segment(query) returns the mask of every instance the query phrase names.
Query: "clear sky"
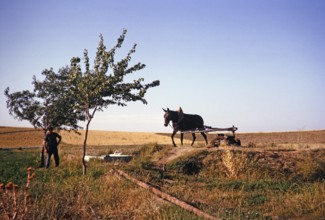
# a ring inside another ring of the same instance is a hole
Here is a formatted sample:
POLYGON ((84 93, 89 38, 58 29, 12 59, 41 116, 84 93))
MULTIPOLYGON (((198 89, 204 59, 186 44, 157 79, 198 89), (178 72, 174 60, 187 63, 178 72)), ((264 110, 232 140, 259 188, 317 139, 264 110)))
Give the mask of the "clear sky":
POLYGON ((132 74, 134 78, 143 77, 147 83, 159 78, 161 85, 148 91, 147 96, 148 106, 141 103, 129 103, 127 107, 111 107, 102 112, 96 114, 90 129, 97 130, 171 132, 172 128, 163 126, 163 108, 177 109, 181 106, 185 113, 200 114, 204 119, 206 125, 221 127, 237 126, 240 132, 258 132, 304 130, 325 129, 325 39, 325 0, 188 0, 137 0, 90 0, 47 0, 0 0, 0 126, 30 126, 29 122, 20 122, 9 115, 3 90, 9 85, 11 92, 27 89, 32 90, 32 78, 34 74, 40 80, 42 70, 53 67, 55 71, 69 64, 71 57, 77 56, 82 57, 84 49, 88 49, 91 62, 93 61, 101 32, 108 49, 114 44, 124 28, 128 30, 124 44, 118 55, 123 58, 134 43, 139 44, 133 58, 134 64, 139 61, 147 65, 143 71, 132 74))

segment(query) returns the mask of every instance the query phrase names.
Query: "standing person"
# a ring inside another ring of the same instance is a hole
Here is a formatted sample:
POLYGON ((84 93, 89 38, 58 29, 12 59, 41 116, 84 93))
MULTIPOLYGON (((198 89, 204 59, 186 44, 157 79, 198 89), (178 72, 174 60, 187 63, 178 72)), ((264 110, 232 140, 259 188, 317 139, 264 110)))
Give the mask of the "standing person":
POLYGON ((61 136, 55 132, 53 132, 53 127, 49 126, 48 131, 44 139, 46 149, 47 153, 46 167, 48 168, 49 167, 52 154, 53 154, 56 166, 56 167, 59 166, 59 162, 58 147, 61 141, 61 136))

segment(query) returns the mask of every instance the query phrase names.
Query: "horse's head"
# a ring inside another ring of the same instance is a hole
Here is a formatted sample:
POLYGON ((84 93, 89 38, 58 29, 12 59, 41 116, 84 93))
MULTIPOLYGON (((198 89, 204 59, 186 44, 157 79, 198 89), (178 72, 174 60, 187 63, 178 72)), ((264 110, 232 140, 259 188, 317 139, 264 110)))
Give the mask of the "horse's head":
POLYGON ((172 111, 168 110, 170 109, 168 107, 167 110, 163 109, 164 113, 165 111, 164 118, 164 126, 167 127, 169 123, 172 119, 172 111))

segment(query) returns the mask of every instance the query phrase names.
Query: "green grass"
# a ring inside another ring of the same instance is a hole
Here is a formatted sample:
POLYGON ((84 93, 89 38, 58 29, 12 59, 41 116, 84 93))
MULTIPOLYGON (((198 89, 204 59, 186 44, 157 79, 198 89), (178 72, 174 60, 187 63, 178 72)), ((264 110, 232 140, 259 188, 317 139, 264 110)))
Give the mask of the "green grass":
MULTIPOLYGON (((154 144, 122 149, 127 153, 131 153, 136 157, 129 163, 116 166, 112 163, 105 163, 95 160, 88 163, 87 174, 83 176, 81 163, 80 148, 76 147, 63 146, 60 150, 61 163, 59 167, 41 168, 35 169, 36 177, 30 184, 28 205, 29 209, 28 219, 128 219, 132 218, 139 219, 201 219, 191 213, 168 203, 163 202, 145 190, 128 181, 113 174, 110 170, 117 168, 124 170, 131 175, 148 183, 212 215, 225 219, 286 219, 291 218, 314 219, 322 219, 325 214, 325 190, 324 169, 325 153, 320 151, 291 156, 285 152, 281 153, 230 151, 209 151, 204 149, 178 158, 162 166, 156 163, 157 158, 165 157, 173 147, 154 144), (229 167, 233 167, 235 176, 230 176, 228 171, 229 167)), ((37 168, 39 164, 39 152, 35 150, 15 150, 7 151, 1 150, 0 155, 0 182, 5 183, 11 181, 20 186, 22 191, 26 180, 26 169, 31 166, 37 168)), ((102 147, 98 149, 90 147, 90 151, 98 155, 108 152, 112 152, 119 147, 106 148, 102 147)))
MULTIPOLYGON (((25 218, 30 219, 200 219, 191 213, 168 203, 163 202, 145 190, 140 188, 132 183, 111 173, 115 165, 95 160, 88 163, 87 175, 82 175, 81 160, 77 159, 68 160, 67 154, 62 147, 60 156, 61 162, 58 168, 52 166, 48 169, 44 168, 38 168, 35 170, 36 178, 32 180, 28 193, 28 212, 25 218)), ((0 151, 1 161, 1 182, 6 183, 10 181, 20 185, 21 196, 17 198, 19 202, 24 200, 23 194, 27 176, 26 171, 27 167, 37 167, 39 164, 39 152, 35 151, 25 150, 18 151, 0 151)), ((1 199, 12 208, 13 201, 8 195, 14 195, 9 192, 0 192, 1 199)), ((0 206, 0 219, 6 219, 5 214, 0 206)))
POLYGON ((296 156, 289 158, 285 152, 282 154, 233 151, 229 153, 218 151, 209 152, 204 150, 177 159, 166 165, 164 170, 151 160, 166 153, 154 150, 149 145, 146 149, 141 149, 143 153, 125 168, 132 175, 159 188, 164 191, 212 215, 218 216, 224 219, 257 219, 288 218, 321 219, 325 216, 325 204, 324 153, 318 152, 311 154, 304 154, 298 163, 296 156), (229 176, 226 169, 230 162, 234 168, 236 176, 229 176), (225 156, 229 157, 226 165, 223 160, 225 156))
POLYGON ((3 183, 13 182, 19 185, 21 185, 26 182, 27 172, 26 174, 26 169, 29 167, 37 167, 39 164, 39 159, 38 157, 40 152, 38 152, 35 150, 0 150, 0 182, 3 183))

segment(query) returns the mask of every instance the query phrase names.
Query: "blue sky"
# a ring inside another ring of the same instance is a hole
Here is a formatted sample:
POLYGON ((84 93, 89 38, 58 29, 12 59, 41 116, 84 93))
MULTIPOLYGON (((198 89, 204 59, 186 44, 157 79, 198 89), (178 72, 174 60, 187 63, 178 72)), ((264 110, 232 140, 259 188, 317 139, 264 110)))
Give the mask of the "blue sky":
POLYGON ((159 78, 161 85, 148 91, 147 96, 148 106, 141 103, 130 103, 125 108, 113 106, 102 112, 96 114, 90 128, 97 130, 171 132, 172 128, 163 126, 163 108, 178 109, 180 105, 186 113, 199 114, 203 117, 206 125, 221 127, 237 126, 240 132, 260 132, 325 129, 325 104, 324 99, 325 83, 325 0, 205 0, 181 1, 125 0, 118 1, 102 0, 83 1, 79 0, 20 1, 16 0, 0 0, 0 91, 0 126, 31 126, 26 122, 17 121, 9 115, 5 102, 4 89, 9 85, 11 92, 32 89, 31 85, 33 74, 40 80, 42 70, 53 67, 55 71, 69 64, 71 57, 77 56, 82 57, 84 49, 88 49, 90 58, 94 59, 99 39, 99 33, 103 34, 106 47, 111 48, 124 28, 128 30, 122 49, 117 54, 123 58, 134 43, 139 44, 133 58, 134 64, 139 61, 147 65, 143 71, 132 74, 134 78, 144 77, 147 83, 159 78))

